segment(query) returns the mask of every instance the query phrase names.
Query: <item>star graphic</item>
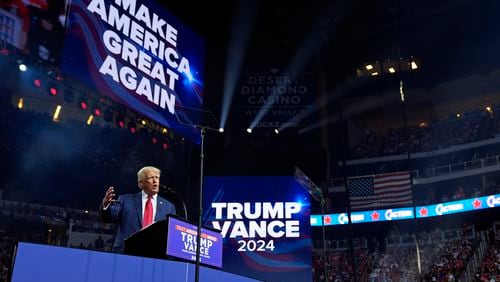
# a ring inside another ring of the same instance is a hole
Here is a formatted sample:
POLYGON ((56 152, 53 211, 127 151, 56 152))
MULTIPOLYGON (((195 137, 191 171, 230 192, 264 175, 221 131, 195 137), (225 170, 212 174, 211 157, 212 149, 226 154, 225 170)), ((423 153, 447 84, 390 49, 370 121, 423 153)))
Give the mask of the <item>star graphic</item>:
POLYGON ((375 221, 379 220, 380 216, 380 214, 376 211, 374 211, 371 215, 372 220, 375 221))
POLYGON ((332 220, 332 218, 331 217, 327 215, 327 216, 324 217, 324 224, 331 224, 332 220))
POLYGON ((481 208, 482 204, 482 201, 478 199, 476 199, 473 201, 473 205, 474 209, 476 209, 481 208))
POLYGON ((428 212, 427 208, 423 207, 419 210, 420 215, 423 216, 428 216, 428 212))

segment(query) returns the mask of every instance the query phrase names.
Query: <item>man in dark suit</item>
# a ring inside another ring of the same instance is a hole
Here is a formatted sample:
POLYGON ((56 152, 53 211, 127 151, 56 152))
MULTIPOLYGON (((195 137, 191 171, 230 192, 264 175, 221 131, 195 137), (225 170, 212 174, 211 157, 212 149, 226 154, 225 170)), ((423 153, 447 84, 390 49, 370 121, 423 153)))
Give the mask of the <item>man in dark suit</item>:
POLYGON ((152 223, 166 218, 167 214, 175 214, 175 207, 172 203, 158 195, 160 184, 160 170, 154 167, 146 166, 139 170, 137 174, 138 178, 138 186, 142 191, 138 193, 121 195, 118 200, 114 200, 115 194, 114 187, 109 187, 102 201, 100 212, 101 221, 108 223, 115 223, 119 224, 117 233, 113 247, 113 252, 123 252, 124 248, 124 241, 127 237, 152 223))

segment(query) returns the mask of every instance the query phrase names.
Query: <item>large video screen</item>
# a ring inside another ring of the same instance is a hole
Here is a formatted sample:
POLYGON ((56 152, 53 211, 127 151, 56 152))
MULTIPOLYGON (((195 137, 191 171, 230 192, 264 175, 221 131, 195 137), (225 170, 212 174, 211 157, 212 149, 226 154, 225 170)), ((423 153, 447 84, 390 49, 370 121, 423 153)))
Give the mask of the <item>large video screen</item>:
POLYGON ((204 51, 205 47, 204 40, 197 35, 159 5, 157 1, 141 0, 75 0, 70 4, 64 47, 61 60, 61 68, 64 74, 71 76, 127 107, 152 119, 197 143, 200 141, 199 131, 193 126, 201 123, 201 111, 203 104, 204 51))
POLYGON ((309 195, 305 188, 292 177, 282 176, 273 177, 206 177, 204 188, 204 225, 220 230, 224 239, 223 258, 222 270, 266 281, 312 281, 312 255, 310 213, 310 200, 309 195))

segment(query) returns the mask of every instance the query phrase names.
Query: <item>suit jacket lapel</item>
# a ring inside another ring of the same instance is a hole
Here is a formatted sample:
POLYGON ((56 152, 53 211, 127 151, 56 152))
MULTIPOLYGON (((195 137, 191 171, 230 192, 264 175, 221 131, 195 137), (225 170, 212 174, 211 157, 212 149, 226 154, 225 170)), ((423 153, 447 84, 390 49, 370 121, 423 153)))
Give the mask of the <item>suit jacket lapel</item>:
POLYGON ((139 226, 142 227, 142 193, 140 192, 138 193, 137 193, 134 199, 135 206, 136 210, 136 213, 138 217, 139 226))

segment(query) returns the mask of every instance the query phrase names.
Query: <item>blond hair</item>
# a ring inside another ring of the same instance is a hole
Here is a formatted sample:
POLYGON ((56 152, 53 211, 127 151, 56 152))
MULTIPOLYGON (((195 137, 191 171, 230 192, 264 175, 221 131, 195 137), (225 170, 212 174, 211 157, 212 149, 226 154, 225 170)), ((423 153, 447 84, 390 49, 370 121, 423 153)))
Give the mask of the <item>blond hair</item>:
POLYGON ((145 178, 145 174, 150 171, 152 171, 158 174, 159 175, 161 174, 161 170, 155 167, 151 166, 146 166, 142 168, 137 172, 138 182, 139 182, 145 178))

